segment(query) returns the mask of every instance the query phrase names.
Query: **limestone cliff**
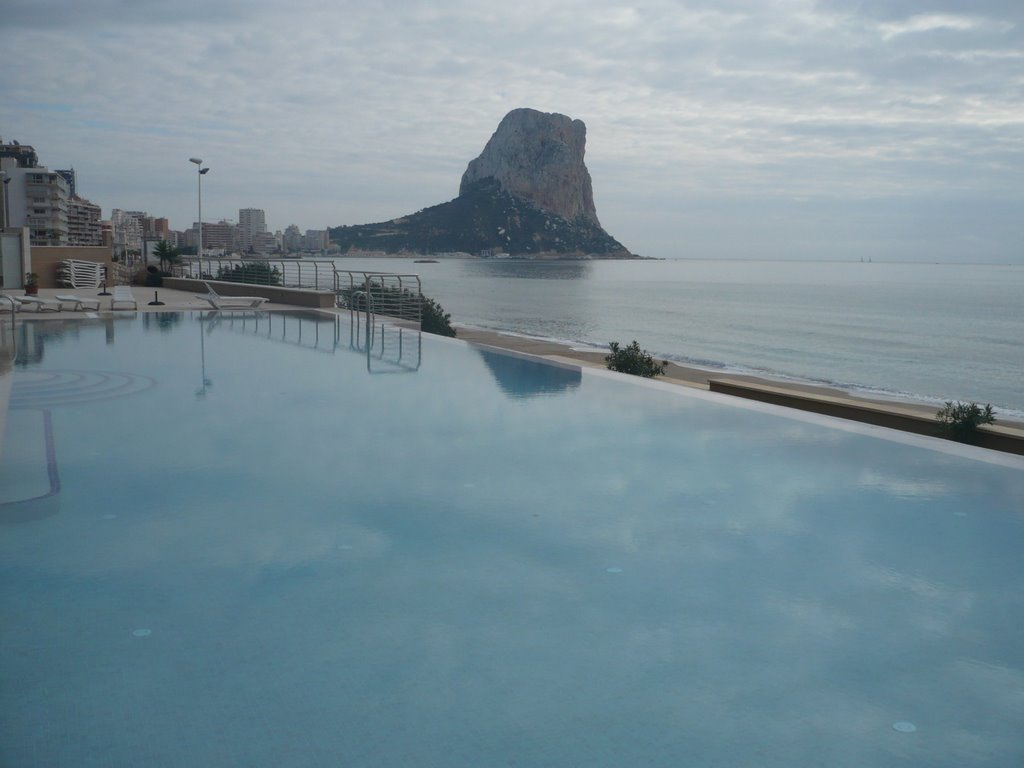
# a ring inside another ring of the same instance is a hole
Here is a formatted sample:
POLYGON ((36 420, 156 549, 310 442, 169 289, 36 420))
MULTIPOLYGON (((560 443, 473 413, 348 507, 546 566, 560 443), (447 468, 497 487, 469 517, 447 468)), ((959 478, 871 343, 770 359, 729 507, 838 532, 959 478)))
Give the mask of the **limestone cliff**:
POLYGON ((458 198, 387 222, 331 228, 331 239, 345 251, 355 250, 416 253, 463 252, 484 255, 500 253, 529 257, 565 257, 632 258, 632 254, 600 226, 594 204, 591 177, 584 163, 586 128, 582 121, 525 108, 513 110, 505 116, 479 156, 470 162, 461 180, 458 198))
POLYGON ((541 210, 556 214, 570 221, 582 218, 600 227, 594 203, 591 177, 584 163, 586 128, 583 122, 561 114, 543 113, 526 107, 510 111, 500 123, 479 157, 470 162, 462 178, 460 194, 472 183, 488 178, 494 178, 504 190, 520 200, 531 202, 541 210))

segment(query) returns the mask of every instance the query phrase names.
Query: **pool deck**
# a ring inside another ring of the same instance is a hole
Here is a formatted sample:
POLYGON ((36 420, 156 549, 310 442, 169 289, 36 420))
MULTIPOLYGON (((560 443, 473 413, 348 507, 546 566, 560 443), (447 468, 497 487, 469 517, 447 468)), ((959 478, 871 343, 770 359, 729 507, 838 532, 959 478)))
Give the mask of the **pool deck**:
MULTIPOLYGON (((932 404, 861 397, 838 389, 669 363, 664 377, 658 380, 682 386, 719 392, 730 395, 922 434, 935 434, 935 408, 932 404)), ((493 347, 583 367, 605 369, 604 352, 575 349, 568 345, 488 330, 457 325, 458 339, 477 345, 493 347)), ((212 310, 211 305, 191 292, 172 289, 132 286, 139 312, 212 310), (158 298, 162 305, 149 304, 158 298)), ((997 424, 983 428, 985 436, 984 446, 1024 455, 1024 422, 1000 419, 997 411, 997 424)), ((101 299, 100 314, 133 312, 130 308, 110 309, 110 297, 99 296, 100 289, 40 289, 39 298, 52 298, 58 294, 101 299)), ((97 316, 95 312, 66 310, 59 312, 40 312, 29 309, 17 312, 18 319, 63 320, 97 316)), ((259 309, 267 311, 312 310, 288 304, 269 301, 259 309)), ((8 302, 1 301, 0 312, 9 312, 8 302)), ((21 289, 2 292, 21 296, 21 289)), ((311 311, 332 312, 337 310, 319 309, 311 311)))

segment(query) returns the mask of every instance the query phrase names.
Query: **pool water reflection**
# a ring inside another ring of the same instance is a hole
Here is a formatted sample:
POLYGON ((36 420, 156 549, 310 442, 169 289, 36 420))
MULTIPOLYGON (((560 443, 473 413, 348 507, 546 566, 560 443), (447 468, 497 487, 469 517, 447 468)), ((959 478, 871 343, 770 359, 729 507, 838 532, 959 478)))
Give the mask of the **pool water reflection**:
POLYGON ((0 763, 7 765, 691 765, 1017 766, 1024 757, 1024 561, 1024 464, 916 438, 892 440, 884 430, 838 428, 835 422, 604 375, 543 366, 441 338, 423 337, 408 375, 377 375, 345 319, 267 333, 261 319, 187 314, 168 319, 85 323, 72 330, 31 322, 26 354, 14 371, 0 475, 12 464, 45 478, 46 444, 33 431, 48 412, 60 485, 45 515, 25 514, 27 502, 0 505, 0 675, 0 763))

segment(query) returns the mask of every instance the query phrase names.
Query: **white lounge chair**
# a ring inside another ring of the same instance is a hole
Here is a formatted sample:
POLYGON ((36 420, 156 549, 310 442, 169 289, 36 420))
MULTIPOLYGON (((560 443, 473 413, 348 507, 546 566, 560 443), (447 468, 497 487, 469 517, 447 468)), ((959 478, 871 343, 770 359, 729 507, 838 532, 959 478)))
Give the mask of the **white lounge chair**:
POLYGON ((100 307, 100 299, 96 298, 82 298, 75 295, 66 294, 62 295, 58 294, 54 298, 63 305, 65 303, 73 304, 72 309, 76 311, 84 310, 88 308, 93 310, 98 311, 100 307), (85 305, 95 305, 87 307, 85 305))
POLYGON ((239 308, 237 307, 252 308, 257 308, 267 301, 266 297, 244 296, 228 296, 218 294, 208 283, 202 282, 209 292, 205 295, 196 295, 197 298, 207 301, 214 309, 239 308))
POLYGON ((60 302, 36 296, 11 296, 19 306, 19 309, 23 310, 30 306, 35 308, 36 312, 51 311, 61 311, 62 307, 60 302))
POLYGON ((118 285, 113 287, 113 294, 111 300, 111 310, 115 309, 118 303, 131 304, 133 309, 138 309, 138 305, 136 300, 132 293, 131 287, 126 285, 118 285))

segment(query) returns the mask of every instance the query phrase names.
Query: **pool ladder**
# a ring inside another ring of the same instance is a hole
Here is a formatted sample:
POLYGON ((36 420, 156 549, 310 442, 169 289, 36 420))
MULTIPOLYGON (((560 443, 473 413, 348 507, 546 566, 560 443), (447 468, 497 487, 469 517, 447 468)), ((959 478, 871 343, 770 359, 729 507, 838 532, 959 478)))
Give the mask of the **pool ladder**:
POLYGON ((350 347, 355 351, 366 354, 368 373, 411 373, 420 369, 422 345, 418 317, 416 322, 404 321, 416 327, 403 327, 402 320, 386 323, 382 320, 378 325, 376 306, 372 290, 353 290, 349 295, 350 326, 350 347), (406 342, 406 335, 416 333, 414 346, 406 342), (361 300, 364 308, 358 309, 361 300))
POLYGON ((9 295, 5 294, 0 294, 0 298, 6 299, 10 302, 11 306, 11 316, 12 328, 14 328, 16 324, 16 317, 17 303, 14 298, 9 295))
MULTIPOLYGON (((0 298, 7 299, 11 305, 11 334, 12 342, 11 347, 12 353, 11 360, 15 359, 17 352, 16 318, 17 304, 14 298, 6 294, 0 294, 0 298)), ((1 325, 0 328, 0 342, 4 341, 5 333, 1 325)), ((5 347, 7 344, 0 344, 0 347, 5 347)))

